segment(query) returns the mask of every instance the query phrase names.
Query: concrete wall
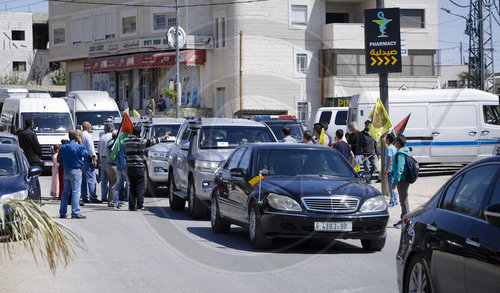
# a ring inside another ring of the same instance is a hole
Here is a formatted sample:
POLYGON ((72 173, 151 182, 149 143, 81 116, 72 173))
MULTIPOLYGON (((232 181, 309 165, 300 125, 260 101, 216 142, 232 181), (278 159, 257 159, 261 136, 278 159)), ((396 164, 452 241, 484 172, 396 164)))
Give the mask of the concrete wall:
POLYGON ((21 78, 27 78, 30 71, 30 65, 33 61, 32 18, 32 13, 16 12, 0 12, 0 50, 1 54, 0 63, 0 75, 5 76, 9 76, 13 74, 12 70, 14 61, 26 62, 26 71, 22 72, 17 72, 21 78), (12 30, 25 31, 25 41, 16 41, 12 40, 12 30))

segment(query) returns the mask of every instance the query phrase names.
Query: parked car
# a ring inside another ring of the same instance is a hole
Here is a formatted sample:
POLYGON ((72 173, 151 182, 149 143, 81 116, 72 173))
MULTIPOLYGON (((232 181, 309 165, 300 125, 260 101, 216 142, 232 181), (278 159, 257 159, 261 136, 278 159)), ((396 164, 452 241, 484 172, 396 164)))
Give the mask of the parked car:
POLYGON ((159 194, 161 190, 166 190, 168 186, 168 168, 167 159, 170 154, 170 150, 174 142, 178 131, 184 119, 166 118, 151 118, 151 125, 149 125, 143 129, 143 136, 146 138, 157 138, 169 133, 169 139, 165 142, 157 144, 145 149, 147 176, 147 183, 146 194, 149 196, 155 196, 159 194))
POLYGON ((183 210, 187 199, 188 200, 189 214, 192 218, 200 218, 208 214, 208 208, 212 192, 214 172, 233 150, 243 144, 258 142, 278 142, 269 127, 259 122, 243 119, 217 118, 207 118, 193 117, 186 120, 180 129, 175 142, 171 149, 170 156, 168 160, 169 168, 169 188, 170 209, 175 210, 183 210))
POLYGON ((499 292, 500 284, 500 156, 495 156, 472 163, 457 173, 424 205, 403 217, 403 224, 399 247, 396 258, 399 292, 499 292))
POLYGON ((257 115, 252 118, 256 121, 259 121, 269 126, 278 140, 278 141, 283 142, 282 129, 286 127, 290 128, 291 132, 290 136, 297 140, 297 142, 303 142, 303 137, 304 129, 301 123, 297 120, 295 116, 291 115, 257 115))
POLYGON ((0 144, 14 144, 18 145, 19 144, 17 138, 12 134, 0 132, 0 144))
POLYGON ((386 228, 389 217, 385 197, 376 189, 362 182, 370 174, 363 171, 362 176, 356 173, 349 163, 335 150, 324 146, 304 144, 251 144, 237 149, 215 173, 210 212, 212 229, 217 233, 228 232, 232 223, 249 229, 249 238, 254 248, 269 248, 274 237, 312 237, 342 239, 360 239, 364 250, 380 250, 384 247, 386 239, 386 228))
MULTIPOLYGON (((30 167, 28 162, 21 149, 17 144, 0 144, 0 202, 5 202, 9 200, 17 200, 34 199, 39 187, 36 185, 36 177, 40 175, 42 171, 39 166, 30 167)), ((8 219, 8 214, 6 218, 8 219)))

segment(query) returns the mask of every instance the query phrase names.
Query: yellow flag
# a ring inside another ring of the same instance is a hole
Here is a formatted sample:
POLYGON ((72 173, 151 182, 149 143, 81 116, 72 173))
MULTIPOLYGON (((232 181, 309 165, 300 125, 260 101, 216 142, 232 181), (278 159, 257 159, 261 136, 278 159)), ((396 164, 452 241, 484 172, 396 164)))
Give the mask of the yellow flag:
POLYGON ((391 128, 392 124, 386 111, 380 99, 378 97, 376 104, 374 108, 369 116, 369 118, 372 122, 370 126, 369 132, 375 141, 379 141, 381 136, 391 128))
POLYGON ((133 113, 133 117, 140 118, 141 116, 138 111, 137 112, 134 108, 133 113))
POLYGON ((324 129, 322 129, 321 132, 318 144, 321 145, 325 146, 326 145, 326 141, 325 136, 324 129))
POLYGON ((252 186, 254 186, 258 184, 260 182, 266 178, 265 176, 260 176, 258 175, 254 177, 248 181, 252 186))

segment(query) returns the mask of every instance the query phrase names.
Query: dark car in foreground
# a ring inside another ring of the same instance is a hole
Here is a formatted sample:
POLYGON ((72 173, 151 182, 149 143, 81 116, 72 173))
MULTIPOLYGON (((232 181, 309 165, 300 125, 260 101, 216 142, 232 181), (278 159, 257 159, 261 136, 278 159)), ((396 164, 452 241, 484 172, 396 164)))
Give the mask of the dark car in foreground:
MULTIPOLYGON (((9 200, 17 200, 34 199, 39 187, 36 185, 36 177, 40 175, 42 171, 40 167, 30 167, 25 156, 17 144, 0 144, 0 204, 8 201, 9 200)), ((2 232, 1 223, 0 224, 0 234, 4 234, 2 232)), ((4 205, 4 209, 7 213, 7 210, 4 205)))
POLYGON ((403 217, 403 224, 399 247, 396 258, 399 292, 500 292, 500 155, 472 163, 457 173, 425 204, 403 217))
POLYGON ((213 231, 217 233, 229 232, 231 223, 248 228, 250 241, 255 248, 267 248, 272 245, 273 237, 314 237, 340 239, 361 239, 362 246, 367 250, 380 250, 385 246, 387 224, 389 216, 385 198, 378 190, 363 183, 363 179, 337 151, 323 146, 300 144, 251 144, 238 147, 215 173, 211 205, 211 223, 213 231))

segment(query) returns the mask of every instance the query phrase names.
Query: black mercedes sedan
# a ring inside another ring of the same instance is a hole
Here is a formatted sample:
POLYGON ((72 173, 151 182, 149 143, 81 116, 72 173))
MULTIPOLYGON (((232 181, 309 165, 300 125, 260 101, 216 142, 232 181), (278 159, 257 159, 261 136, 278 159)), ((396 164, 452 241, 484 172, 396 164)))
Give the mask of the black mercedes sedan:
POLYGON ((500 155, 478 161, 467 166, 452 177, 428 202, 412 212, 404 216, 400 243, 396 258, 399 292, 406 292, 500 292, 500 155))
POLYGON ((231 223, 249 229, 249 238, 254 248, 270 248, 275 237, 314 237, 340 239, 360 239, 364 250, 380 250, 384 247, 386 239, 386 229, 389 216, 385 197, 376 189, 363 183, 363 179, 355 171, 339 152, 329 147, 306 144, 249 144, 237 148, 219 168, 215 173, 210 212, 212 229, 216 234, 229 232, 231 223))

